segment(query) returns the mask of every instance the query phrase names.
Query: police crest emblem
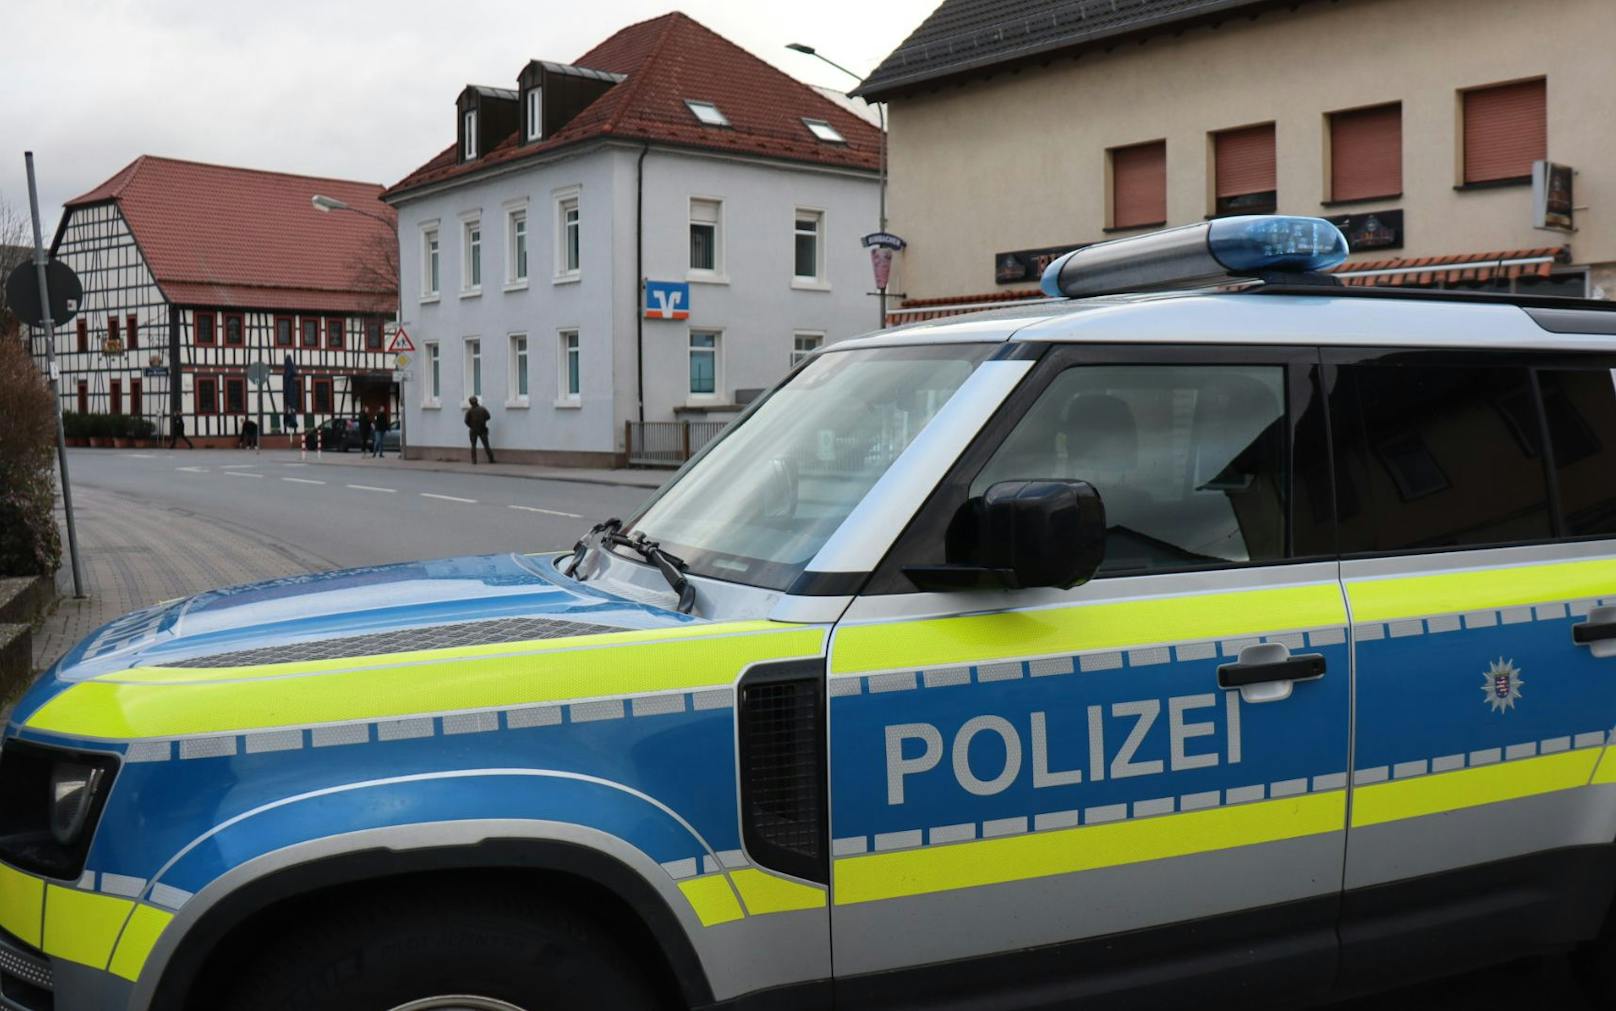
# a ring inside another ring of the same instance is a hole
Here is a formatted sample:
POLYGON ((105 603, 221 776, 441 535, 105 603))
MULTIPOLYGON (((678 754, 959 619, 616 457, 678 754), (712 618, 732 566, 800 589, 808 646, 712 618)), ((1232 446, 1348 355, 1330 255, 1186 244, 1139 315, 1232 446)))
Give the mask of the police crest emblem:
POLYGON ((1489 669, 1482 674, 1483 684, 1481 688, 1484 695, 1484 700, 1494 712, 1502 713, 1514 707, 1516 702, 1522 698, 1521 688, 1524 683, 1520 670, 1512 659, 1507 660, 1500 657, 1489 665, 1489 669))

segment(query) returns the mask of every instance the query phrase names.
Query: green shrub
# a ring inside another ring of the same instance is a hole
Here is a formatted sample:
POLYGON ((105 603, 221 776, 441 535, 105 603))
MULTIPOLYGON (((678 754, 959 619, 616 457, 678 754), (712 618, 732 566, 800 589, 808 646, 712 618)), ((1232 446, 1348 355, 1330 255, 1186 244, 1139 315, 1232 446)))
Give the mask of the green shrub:
POLYGON ((0 426, 0 577, 50 575, 60 563, 61 543, 53 512, 55 494, 53 461, 56 404, 39 370, 20 340, 0 338, 0 418, 6 419, 0 426))

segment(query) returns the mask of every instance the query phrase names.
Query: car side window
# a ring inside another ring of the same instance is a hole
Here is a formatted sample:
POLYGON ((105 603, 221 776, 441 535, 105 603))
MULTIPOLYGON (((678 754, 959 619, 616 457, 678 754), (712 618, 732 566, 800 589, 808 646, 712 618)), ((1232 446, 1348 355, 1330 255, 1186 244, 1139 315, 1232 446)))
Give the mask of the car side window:
POLYGON ((1338 463, 1338 503, 1342 552, 1399 551, 1508 544, 1548 539, 1553 533, 1541 432, 1530 372, 1526 367, 1387 363, 1344 366, 1332 397, 1332 415, 1338 463))
POLYGON ((1616 372, 1604 369, 1581 370, 1545 370, 1538 373, 1566 536, 1579 537, 1616 534, 1616 372))
POLYGON ((1057 375, 969 485, 973 500, 999 481, 1049 478, 1086 480, 1101 492, 1108 532, 1102 574, 1141 573, 1211 564, 1274 561, 1285 557, 1288 485, 1285 368, 1277 365, 1081 365, 1057 375))

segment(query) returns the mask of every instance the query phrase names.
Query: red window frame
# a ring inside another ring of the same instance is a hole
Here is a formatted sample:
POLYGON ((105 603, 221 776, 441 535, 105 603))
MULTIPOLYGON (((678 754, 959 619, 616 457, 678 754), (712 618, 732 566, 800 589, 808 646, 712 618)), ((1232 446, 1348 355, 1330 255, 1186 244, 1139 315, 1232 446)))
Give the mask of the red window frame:
POLYGON ((384 351, 382 321, 377 319, 370 319, 365 321, 365 350, 370 351, 384 351))
POLYGON ((121 415, 123 411, 122 388, 122 379, 114 378, 109 381, 109 413, 113 415, 121 415))
POLYGON ((274 334, 273 339, 276 347, 293 347, 296 337, 294 319, 290 316, 276 315, 274 319, 274 334), (283 341, 283 323, 285 338, 283 341))
POLYGON ((218 414, 218 405, 219 381, 217 375, 209 375, 197 374, 194 381, 193 398, 196 416, 213 415, 218 414), (209 395, 205 400, 202 392, 204 383, 208 385, 209 395))
POLYGON ((126 316, 125 321, 125 326, 127 345, 130 350, 136 350, 139 348, 138 327, 138 315, 131 313, 126 316))
POLYGON ((80 316, 77 320, 77 325, 76 329, 77 337, 77 352, 84 353, 88 351, 88 325, 86 317, 80 316))
POLYGON ((129 384, 129 394, 130 414, 137 416, 143 416, 142 379, 138 377, 131 377, 129 384))
POLYGON ((118 318, 114 315, 107 316, 107 339, 109 343, 119 338, 119 323, 118 318))
POLYGON ((329 317, 326 321, 326 346, 331 349, 342 349, 345 345, 345 321, 340 317, 329 317))
POLYGON ((328 414, 333 412, 334 404, 334 390, 332 378, 327 377, 317 377, 312 380, 311 387, 311 412, 317 414, 328 414), (323 390, 324 407, 321 405, 322 399, 323 390))
POLYGON ((79 380, 76 387, 77 399, 77 408, 79 414, 87 414, 89 410, 88 401, 88 383, 84 380, 79 380))
POLYGON ((222 386, 224 402, 224 413, 231 415, 245 415, 247 411, 247 403, 246 380, 244 376, 227 376, 223 378, 222 386))
POLYGON ((320 322, 318 318, 305 317, 300 320, 299 331, 300 346, 306 348, 318 348, 321 342, 320 335, 320 322))
POLYGON ((241 346, 245 344, 245 326, 244 315, 240 313, 226 313, 224 317, 224 343, 229 346, 241 346), (238 338, 234 340, 229 339, 231 321, 236 322, 238 338))
POLYGON ((211 312, 195 312, 193 316, 193 342, 197 345, 212 346, 216 344, 218 339, 215 314, 211 312), (207 320, 206 333, 206 340, 203 336, 203 320, 207 320))

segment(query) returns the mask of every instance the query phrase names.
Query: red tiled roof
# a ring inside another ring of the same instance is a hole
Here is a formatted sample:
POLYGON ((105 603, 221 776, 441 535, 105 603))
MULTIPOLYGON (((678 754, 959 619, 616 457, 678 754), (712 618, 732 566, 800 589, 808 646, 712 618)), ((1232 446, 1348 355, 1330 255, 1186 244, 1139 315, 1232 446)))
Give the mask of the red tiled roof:
POLYGON ((244 308, 371 312, 395 300, 395 290, 356 275, 355 264, 372 260, 396 241, 394 231, 385 223, 351 212, 321 213, 310 204, 314 194, 323 194, 390 221, 395 219, 394 209, 380 201, 381 185, 214 165, 143 155, 98 187, 67 202, 66 210, 114 200, 128 223, 161 290, 175 303, 244 308))
POLYGON ((386 191, 390 197, 427 184, 475 173, 494 165, 555 150, 585 140, 614 137, 870 170, 879 168, 880 130, 682 13, 674 12, 622 29, 575 61, 577 66, 623 74, 628 78, 609 89, 552 136, 534 143, 521 143, 514 132, 472 162, 460 164, 453 144, 386 191), (731 124, 728 128, 703 126, 686 107, 685 99, 714 102, 731 124), (803 116, 828 121, 848 143, 834 144, 816 140, 800 120, 803 116))
POLYGON ((918 322, 998 308, 998 303, 1042 300, 1048 297, 1039 289, 1013 289, 970 295, 946 296, 928 299, 906 299, 898 308, 888 310, 888 326, 918 322))
POLYGON ((1333 273, 1389 272, 1377 275, 1339 278, 1344 284, 1358 286, 1425 286, 1439 283, 1484 282, 1500 277, 1513 278, 1524 276, 1549 277, 1555 263, 1570 263, 1570 247, 1555 246, 1529 249, 1350 262, 1333 269, 1333 273), (1535 259, 1534 263, 1509 262, 1535 259))

